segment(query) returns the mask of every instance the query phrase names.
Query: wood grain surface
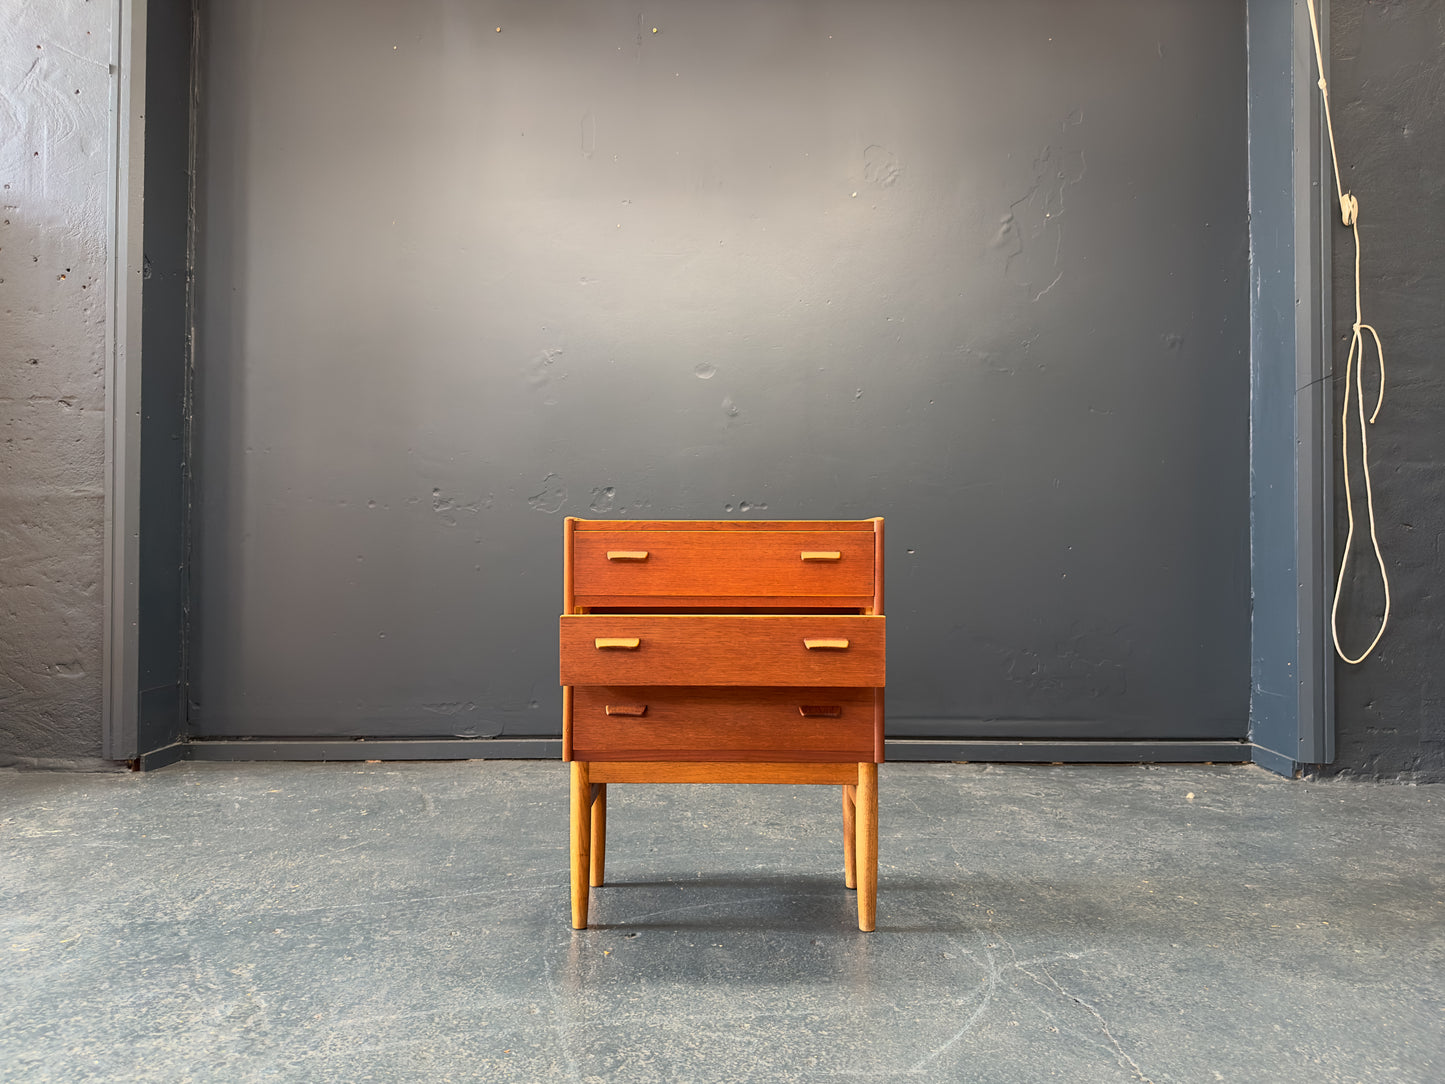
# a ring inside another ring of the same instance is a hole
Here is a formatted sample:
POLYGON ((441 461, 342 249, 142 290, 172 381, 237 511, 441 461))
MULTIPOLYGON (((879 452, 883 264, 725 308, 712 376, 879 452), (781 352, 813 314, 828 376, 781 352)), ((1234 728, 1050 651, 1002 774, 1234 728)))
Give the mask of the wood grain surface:
POLYGON ((800 763, 685 763, 643 762, 596 762, 590 766, 592 780, 603 783, 798 784, 825 785, 858 783, 861 765, 856 764, 800 763))
POLYGON ((874 691, 864 688, 799 688, 633 687, 575 686, 573 697, 573 748, 576 759, 591 761, 764 762, 860 762, 874 759, 874 691), (837 712, 831 717, 804 717, 801 710, 804 704, 837 712), (619 708, 631 713, 645 707, 645 714, 621 714, 619 708))
POLYGON ((559 622, 561 685, 873 686, 885 685, 885 616, 708 615, 563 615, 559 622), (847 639, 849 647, 843 650, 807 650, 805 639, 847 639), (635 639, 640 643, 634 650, 598 650, 597 639, 635 639))
POLYGON ((598 605, 598 598, 639 597, 662 599, 678 596, 712 598, 721 603, 739 597, 848 598, 870 597, 874 592, 874 537, 863 532, 816 531, 749 533, 622 531, 576 532, 574 538, 573 592, 576 606, 598 605), (838 552, 837 560, 803 559, 803 553, 838 552), (611 555, 644 552, 646 558, 621 560, 611 555))
POLYGON ((610 531, 660 531, 691 532, 704 531, 755 534, 774 532, 818 531, 874 532, 877 519, 832 521, 824 520, 807 520, 795 521, 773 520, 593 520, 574 518, 575 530, 579 532, 610 531))

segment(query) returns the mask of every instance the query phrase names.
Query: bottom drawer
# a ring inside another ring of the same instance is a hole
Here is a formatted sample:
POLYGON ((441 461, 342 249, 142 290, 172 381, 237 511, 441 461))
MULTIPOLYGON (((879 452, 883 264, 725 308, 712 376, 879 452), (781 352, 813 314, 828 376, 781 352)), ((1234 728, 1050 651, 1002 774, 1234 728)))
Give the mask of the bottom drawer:
POLYGON ((874 758, 874 689, 859 688, 575 686, 572 703, 572 756, 577 761, 805 762, 872 762, 874 758))

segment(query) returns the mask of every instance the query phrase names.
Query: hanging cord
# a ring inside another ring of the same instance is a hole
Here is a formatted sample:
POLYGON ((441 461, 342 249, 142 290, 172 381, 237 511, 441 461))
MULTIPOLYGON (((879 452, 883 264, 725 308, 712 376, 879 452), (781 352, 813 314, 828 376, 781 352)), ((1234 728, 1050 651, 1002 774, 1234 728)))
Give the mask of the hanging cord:
POLYGON ((1379 541, 1373 504, 1362 374, 1365 357, 1364 332, 1368 332, 1374 341, 1379 362, 1379 394, 1368 424, 1374 423, 1383 404, 1385 367, 1382 342, 1376 329, 1362 321, 1361 288, 1361 251, 1358 224, 1359 203, 1355 196, 1343 190, 1329 104, 1315 0, 1307 0, 1319 75, 1318 85, 1322 98, 1343 225, 1352 229, 1354 243, 1354 285, 1355 317, 1351 344, 1346 363, 1344 404, 1341 416, 1341 451, 1348 525, 1331 612, 1331 630, 1336 653, 1347 664, 1359 664, 1369 656, 1382 639, 1391 611, 1389 580, 1379 541), (1349 431, 1352 375, 1361 455, 1369 533, 1384 588, 1384 609, 1375 637, 1358 657, 1350 658, 1340 645, 1338 613, 1355 534, 1355 506, 1351 483, 1349 431))

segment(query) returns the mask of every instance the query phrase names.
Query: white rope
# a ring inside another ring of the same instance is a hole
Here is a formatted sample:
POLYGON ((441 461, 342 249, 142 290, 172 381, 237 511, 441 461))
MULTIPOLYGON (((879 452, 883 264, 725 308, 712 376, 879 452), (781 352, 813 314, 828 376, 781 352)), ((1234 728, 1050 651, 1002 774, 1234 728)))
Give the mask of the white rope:
POLYGON ((1379 541, 1373 502, 1364 401, 1363 372, 1365 349, 1364 332, 1368 332, 1374 341, 1379 362, 1379 395, 1367 423, 1374 424, 1383 403, 1385 380, 1385 364, 1380 336, 1374 327, 1363 322, 1361 298, 1361 252, 1358 225, 1359 204, 1355 196, 1344 191, 1335 143, 1315 0, 1307 0, 1319 75, 1318 86, 1321 93, 1343 225, 1352 229, 1355 250, 1354 269, 1355 317, 1351 344, 1346 363, 1344 404, 1341 416, 1341 453, 1348 525, 1331 612, 1331 631, 1336 653, 1348 664, 1359 664, 1367 658, 1382 639, 1391 611, 1389 580, 1379 541), (1384 609, 1375 637, 1359 656, 1352 658, 1340 646, 1338 612, 1355 536, 1355 505, 1351 481, 1349 431, 1352 376, 1370 538, 1384 588, 1384 609))

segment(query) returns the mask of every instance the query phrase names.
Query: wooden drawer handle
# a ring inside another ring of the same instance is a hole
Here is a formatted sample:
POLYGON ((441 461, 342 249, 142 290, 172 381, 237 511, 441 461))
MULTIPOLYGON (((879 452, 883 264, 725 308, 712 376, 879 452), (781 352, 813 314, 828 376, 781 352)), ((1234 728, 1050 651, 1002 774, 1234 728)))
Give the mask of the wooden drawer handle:
POLYGON ((647 705, 605 705, 605 714, 609 716, 630 716, 637 717, 644 716, 647 711, 647 705))
POLYGON ((609 649, 636 650, 640 645, 640 638, 634 637, 596 637, 594 646, 599 650, 609 649))
POLYGON ((610 561, 645 561, 649 555, 649 551, 643 550, 632 551, 628 550, 620 550, 616 551, 607 551, 607 559, 610 561))
POLYGON ((840 551, 802 551, 801 558, 804 562, 811 561, 839 561, 842 555, 840 551))
POLYGON ((841 705, 802 705, 798 708, 802 717, 813 717, 836 718, 841 717, 842 709, 841 705))
POLYGON ((830 650, 846 650, 849 646, 849 640, 845 639, 819 638, 806 638, 804 641, 805 647, 809 650, 825 649, 830 650))

